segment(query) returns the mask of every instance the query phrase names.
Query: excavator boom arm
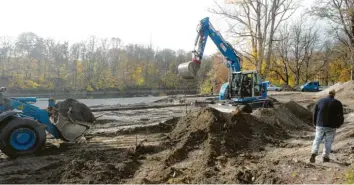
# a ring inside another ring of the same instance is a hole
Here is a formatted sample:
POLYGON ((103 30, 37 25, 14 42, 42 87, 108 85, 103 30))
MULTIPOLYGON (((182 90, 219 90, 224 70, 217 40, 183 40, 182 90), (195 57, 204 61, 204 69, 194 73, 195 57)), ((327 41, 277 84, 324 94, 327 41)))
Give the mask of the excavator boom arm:
POLYGON ((196 74, 200 67, 201 61, 203 57, 204 51, 209 36, 228 62, 227 67, 231 68, 231 72, 236 72, 241 71, 240 58, 237 54, 235 50, 230 43, 225 40, 218 31, 215 30, 213 26, 210 22, 208 17, 201 20, 197 31, 198 33, 195 42, 195 47, 193 51, 193 56, 192 61, 181 64, 178 68, 178 72, 182 77, 187 79, 194 78, 196 74))

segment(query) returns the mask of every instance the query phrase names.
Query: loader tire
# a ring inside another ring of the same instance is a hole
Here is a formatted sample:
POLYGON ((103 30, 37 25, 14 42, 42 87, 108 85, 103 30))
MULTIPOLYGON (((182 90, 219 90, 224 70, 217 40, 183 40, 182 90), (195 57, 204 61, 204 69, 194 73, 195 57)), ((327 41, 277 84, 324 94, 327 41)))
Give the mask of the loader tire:
POLYGON ((16 158, 22 156, 37 154, 41 151, 45 144, 46 140, 46 133, 44 127, 38 122, 34 120, 22 118, 15 117, 10 119, 1 130, 0 135, 0 148, 3 153, 11 158, 16 158))

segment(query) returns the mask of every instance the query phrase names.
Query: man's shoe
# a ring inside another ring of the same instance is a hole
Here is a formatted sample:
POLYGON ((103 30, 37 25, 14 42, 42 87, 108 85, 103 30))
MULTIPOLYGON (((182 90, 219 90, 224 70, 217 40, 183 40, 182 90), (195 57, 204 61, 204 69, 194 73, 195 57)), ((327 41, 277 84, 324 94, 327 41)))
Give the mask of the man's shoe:
POLYGON ((323 162, 329 162, 331 160, 327 157, 323 157, 323 162))
POLYGON ((314 163, 315 162, 316 154, 312 154, 310 160, 311 163, 314 163))

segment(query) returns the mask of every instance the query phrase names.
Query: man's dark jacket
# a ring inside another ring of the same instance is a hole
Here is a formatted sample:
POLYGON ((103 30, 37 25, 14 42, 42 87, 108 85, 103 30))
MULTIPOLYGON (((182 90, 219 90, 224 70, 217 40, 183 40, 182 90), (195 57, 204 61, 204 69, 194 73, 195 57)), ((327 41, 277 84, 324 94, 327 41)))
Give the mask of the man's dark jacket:
POLYGON ((314 114, 314 123, 313 121, 314 126, 328 127, 333 128, 338 128, 342 125, 344 121, 343 112, 343 108, 342 103, 338 100, 331 96, 327 97, 319 100, 316 105, 315 107, 314 114))

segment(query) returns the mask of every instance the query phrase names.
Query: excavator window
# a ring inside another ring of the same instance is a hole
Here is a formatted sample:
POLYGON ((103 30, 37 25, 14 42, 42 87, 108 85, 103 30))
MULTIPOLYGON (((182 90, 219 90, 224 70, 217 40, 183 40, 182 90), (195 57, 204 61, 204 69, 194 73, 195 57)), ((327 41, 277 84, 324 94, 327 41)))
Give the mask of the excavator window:
POLYGON ((262 80, 259 75, 260 74, 254 73, 254 96, 261 96, 262 80))
POLYGON ((241 79, 241 74, 237 73, 238 74, 233 74, 232 77, 232 87, 233 91, 231 92, 233 92, 232 96, 240 96, 241 79))
POLYGON ((243 85, 242 90, 242 96, 244 97, 248 97, 252 96, 252 74, 243 74, 243 78, 242 85, 243 85))

